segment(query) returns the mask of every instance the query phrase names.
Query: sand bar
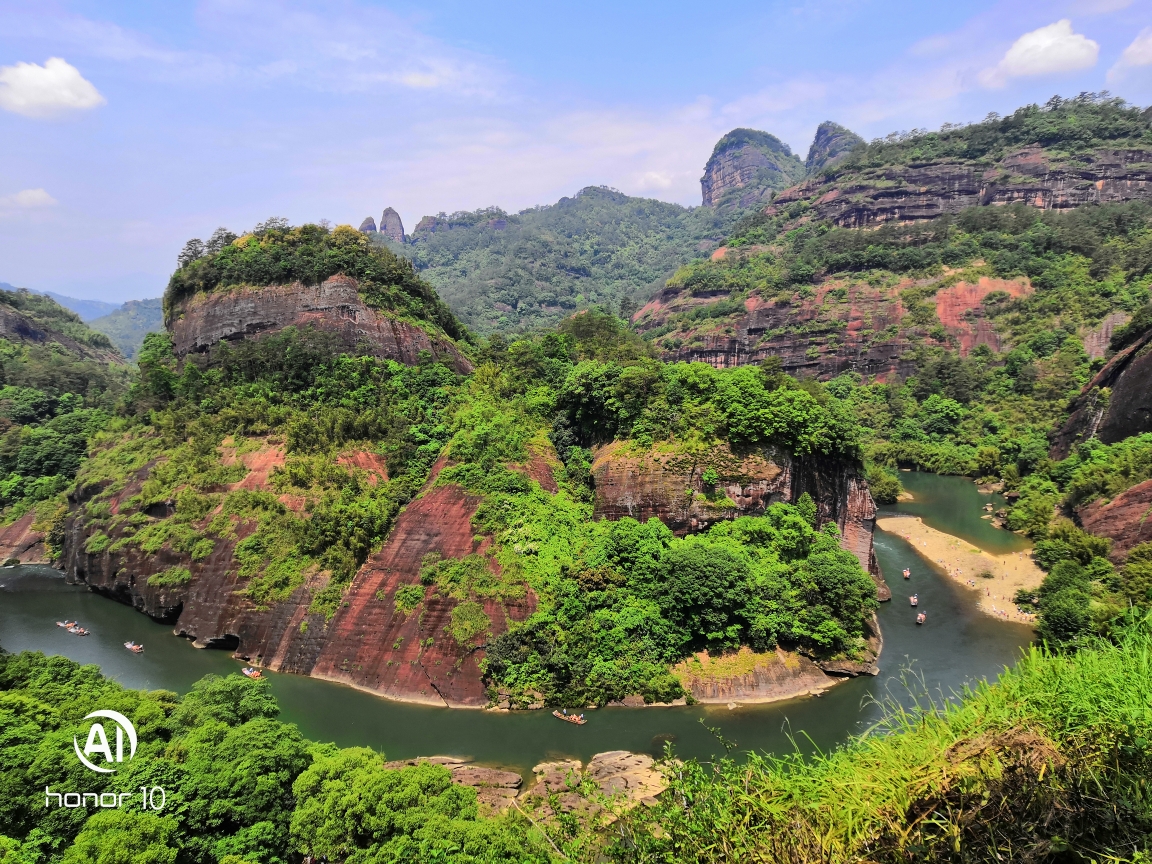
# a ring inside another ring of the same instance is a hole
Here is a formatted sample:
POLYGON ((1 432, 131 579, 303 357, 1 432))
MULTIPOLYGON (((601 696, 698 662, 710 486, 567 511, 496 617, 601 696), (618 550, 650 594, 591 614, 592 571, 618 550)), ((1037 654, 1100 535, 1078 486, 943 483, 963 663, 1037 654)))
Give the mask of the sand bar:
MULTIPOLYGON (((875 522, 878 528, 901 537, 913 545, 921 555, 936 563, 958 583, 980 594, 979 609, 999 619, 1032 624, 1037 616, 1019 612, 1012 600, 1018 589, 1037 589, 1045 575, 1027 552, 994 555, 979 549, 969 542, 927 526, 918 516, 881 517, 875 522), (980 573, 992 573, 993 578, 982 578, 980 573)), ((901 580, 900 574, 885 574, 886 581, 896 590, 901 580)))

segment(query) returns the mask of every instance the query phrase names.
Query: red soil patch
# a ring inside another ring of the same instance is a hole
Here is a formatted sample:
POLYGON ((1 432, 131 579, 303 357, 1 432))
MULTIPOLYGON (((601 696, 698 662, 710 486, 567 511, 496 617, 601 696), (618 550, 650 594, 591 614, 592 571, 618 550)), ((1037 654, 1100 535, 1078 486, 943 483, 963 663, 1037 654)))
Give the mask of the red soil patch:
POLYGON ((345 467, 359 469, 367 472, 371 477, 372 486, 388 480, 387 466, 384 457, 378 454, 365 451, 351 451, 342 454, 337 458, 337 463, 345 467))
POLYGON ((956 336, 960 343, 960 354, 965 356, 978 345, 984 344, 997 351, 1001 348, 1000 340, 991 323, 983 317, 982 300, 994 291, 1005 291, 1015 299, 1032 293, 1032 289, 1027 280, 1009 280, 981 277, 976 284, 961 282, 939 291, 935 296, 937 316, 950 334, 956 336))

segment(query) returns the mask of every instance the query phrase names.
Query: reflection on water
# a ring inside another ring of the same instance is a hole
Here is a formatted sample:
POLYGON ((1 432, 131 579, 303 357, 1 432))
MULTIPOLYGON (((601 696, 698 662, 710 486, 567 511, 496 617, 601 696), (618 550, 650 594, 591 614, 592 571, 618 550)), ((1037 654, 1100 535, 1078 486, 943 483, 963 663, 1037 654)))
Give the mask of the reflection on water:
MULTIPOLYGON (((683 757, 722 755, 724 749, 700 721, 717 728, 740 748, 776 752, 832 748, 880 717, 876 702, 888 696, 907 702, 911 697, 900 682, 902 668, 910 668, 932 694, 952 694, 976 678, 995 676, 1016 659, 1032 633, 1027 627, 996 620, 976 612, 975 593, 950 581, 899 537, 876 532, 876 556, 898 599, 881 607, 879 615, 885 642, 879 677, 850 680, 818 696, 762 706, 614 709, 587 712, 590 722, 582 727, 561 723, 544 711, 504 714, 473 710, 440 709, 394 702, 340 685, 294 675, 268 675, 286 721, 296 723, 307 737, 344 746, 365 745, 384 751, 390 759, 449 753, 527 771, 538 761, 559 757, 588 758, 596 752, 617 749, 658 753, 669 740, 683 757), (905 595, 917 592, 928 623, 918 627, 905 595), (904 566, 911 566, 914 578, 906 583, 899 575, 904 566)), ((61 575, 43 566, 0 570, 0 644, 8 651, 38 650, 100 665, 104 673, 127 686, 185 691, 204 674, 237 672, 241 664, 222 651, 199 650, 133 609, 65 583, 61 575), (78 638, 55 626, 55 620, 77 620, 93 634, 78 638), (121 643, 131 639, 145 644, 144 655, 130 654, 121 643)))
POLYGON ((982 508, 990 502, 996 511, 1007 505, 1002 495, 981 493, 971 480, 961 477, 902 471, 899 477, 906 490, 914 496, 914 500, 879 507, 879 516, 906 513, 921 517, 927 525, 942 532, 959 537, 986 551, 999 555, 1021 551, 1032 547, 1028 538, 995 527, 989 519, 980 518, 989 514, 982 508))

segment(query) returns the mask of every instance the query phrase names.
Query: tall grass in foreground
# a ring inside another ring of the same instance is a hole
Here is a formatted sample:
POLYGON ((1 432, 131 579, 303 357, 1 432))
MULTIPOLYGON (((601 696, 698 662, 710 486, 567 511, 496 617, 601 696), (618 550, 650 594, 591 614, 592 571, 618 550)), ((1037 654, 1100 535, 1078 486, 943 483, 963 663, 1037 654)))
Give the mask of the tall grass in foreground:
POLYGON ((961 704, 920 712, 894 710, 881 727, 833 752, 812 758, 754 756, 746 762, 667 764, 675 779, 659 807, 634 811, 613 826, 612 858, 622 862, 668 862, 1149 861, 1152 825, 1152 615, 1132 620, 1113 644, 1100 641, 1068 657, 1033 649, 995 683, 967 691, 961 704))

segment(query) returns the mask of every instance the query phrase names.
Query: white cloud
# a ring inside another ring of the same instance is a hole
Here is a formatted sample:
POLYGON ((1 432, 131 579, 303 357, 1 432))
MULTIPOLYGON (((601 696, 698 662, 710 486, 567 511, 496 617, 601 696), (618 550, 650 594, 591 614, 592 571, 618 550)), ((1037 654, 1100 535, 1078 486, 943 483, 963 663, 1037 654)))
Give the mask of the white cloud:
POLYGON ((1138 67, 1152 65, 1152 27, 1147 27, 1139 33, 1135 39, 1124 51, 1118 62, 1109 70, 1108 77, 1109 82, 1117 80, 1130 69, 1138 67))
POLYGON ((1012 45, 997 65, 980 73, 979 80, 985 87, 1002 88, 1011 78, 1054 74, 1091 68, 1097 63, 1099 49, 1098 43, 1073 31, 1070 19, 1063 19, 1054 23, 1022 35, 1012 45))
POLYGON ((36 188, 23 190, 10 195, 0 197, 0 207, 16 209, 30 209, 54 206, 57 202, 44 188, 36 188))
POLYGON ((0 67, 0 108, 32 118, 46 118, 77 110, 92 109, 107 102, 92 83, 84 79, 78 70, 61 58, 52 57, 42 66, 32 63, 18 63, 13 66, 0 67))

